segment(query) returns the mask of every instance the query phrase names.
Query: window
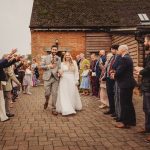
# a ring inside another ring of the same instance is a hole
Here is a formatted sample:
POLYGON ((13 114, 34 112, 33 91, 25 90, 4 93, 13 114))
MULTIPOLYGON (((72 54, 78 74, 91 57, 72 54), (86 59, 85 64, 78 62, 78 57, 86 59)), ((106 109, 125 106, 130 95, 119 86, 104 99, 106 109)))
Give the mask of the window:
POLYGON ((140 18, 141 22, 149 22, 150 21, 147 15, 148 14, 138 14, 139 18, 140 18))

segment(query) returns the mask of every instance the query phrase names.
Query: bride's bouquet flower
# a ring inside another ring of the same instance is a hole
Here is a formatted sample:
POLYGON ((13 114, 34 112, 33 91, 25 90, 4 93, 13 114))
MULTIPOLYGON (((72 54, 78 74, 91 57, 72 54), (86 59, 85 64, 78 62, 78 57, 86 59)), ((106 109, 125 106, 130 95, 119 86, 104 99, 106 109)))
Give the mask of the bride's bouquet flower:
POLYGON ((55 58, 52 58, 51 62, 52 64, 56 64, 58 62, 58 58, 54 57, 55 58))

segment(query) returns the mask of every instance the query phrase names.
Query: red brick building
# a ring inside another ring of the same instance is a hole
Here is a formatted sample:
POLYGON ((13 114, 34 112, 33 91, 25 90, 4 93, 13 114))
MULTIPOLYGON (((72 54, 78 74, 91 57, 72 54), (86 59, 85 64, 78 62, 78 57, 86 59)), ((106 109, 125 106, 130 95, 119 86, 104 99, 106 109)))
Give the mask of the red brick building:
POLYGON ((145 52, 143 49, 143 36, 149 32, 150 32, 150 25, 149 21, 150 13, 150 2, 147 0, 83 0, 34 0, 34 2, 31 20, 30 26, 31 32, 32 42, 32 53, 34 57, 40 58, 40 56, 44 54, 44 50, 48 48, 54 44, 58 44, 60 52, 65 51, 70 51, 72 54, 74 56, 82 52, 86 54, 88 58, 90 53, 98 51, 103 48, 109 51, 111 44, 117 43, 120 44, 127 44, 130 49, 130 54, 134 61, 134 65, 142 65, 145 56, 145 52))

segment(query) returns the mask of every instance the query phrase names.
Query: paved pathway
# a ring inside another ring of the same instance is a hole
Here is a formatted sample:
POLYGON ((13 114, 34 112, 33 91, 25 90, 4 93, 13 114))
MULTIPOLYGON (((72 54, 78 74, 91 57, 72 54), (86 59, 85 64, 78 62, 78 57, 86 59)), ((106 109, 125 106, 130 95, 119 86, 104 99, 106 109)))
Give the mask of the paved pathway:
POLYGON ((143 125, 143 117, 141 100, 135 100, 136 109, 138 126, 131 129, 117 129, 114 127, 115 123, 110 116, 104 116, 102 110, 98 109, 99 103, 98 99, 90 96, 88 97, 82 97, 84 108, 82 112, 78 112, 76 116, 64 117, 60 115, 56 117, 51 114, 50 107, 45 111, 43 108, 44 97, 43 95, 44 91, 42 86, 31 89, 33 94, 31 96, 25 95, 21 95, 21 97, 14 105, 14 109, 13 107, 11 111, 15 113, 15 117, 9 121, 4 123, 0 123, 0 150, 108 150, 133 150, 150 150, 150 144, 143 141, 146 136, 137 134, 136 129, 143 125))

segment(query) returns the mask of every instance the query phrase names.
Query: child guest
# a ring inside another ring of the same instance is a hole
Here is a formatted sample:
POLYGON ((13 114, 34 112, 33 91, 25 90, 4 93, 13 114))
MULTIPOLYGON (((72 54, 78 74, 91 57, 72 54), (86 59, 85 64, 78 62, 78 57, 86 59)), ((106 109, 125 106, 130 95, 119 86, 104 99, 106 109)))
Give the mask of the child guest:
POLYGON ((90 83, 90 77, 89 72, 90 74, 89 66, 86 64, 85 63, 83 73, 81 75, 82 79, 81 80, 80 89, 84 90, 83 91, 83 95, 89 95, 90 83))
POLYGON ((31 70, 32 68, 33 74, 33 86, 37 86, 38 84, 39 73, 38 69, 38 65, 35 58, 32 60, 31 70))
POLYGON ((19 89, 18 91, 19 87, 13 80, 12 82, 12 101, 15 102, 16 102, 16 100, 18 97, 18 93, 19 89))
MULTIPOLYGON (((15 102, 16 100, 17 97, 18 99, 18 94, 20 90, 20 86, 22 85, 18 86, 13 80, 12 82, 12 101, 15 102)), ((21 63, 17 64, 17 63, 13 65, 13 67, 14 73, 18 81, 19 81, 19 77, 18 72, 19 68, 24 64, 21 63)))
POLYGON ((32 93, 30 91, 30 87, 31 87, 33 83, 32 82, 32 76, 31 65, 30 64, 26 64, 25 69, 25 75, 23 79, 24 92, 22 93, 31 95, 32 93))

